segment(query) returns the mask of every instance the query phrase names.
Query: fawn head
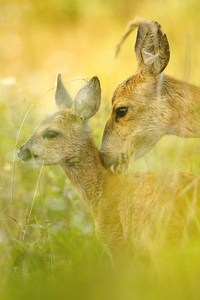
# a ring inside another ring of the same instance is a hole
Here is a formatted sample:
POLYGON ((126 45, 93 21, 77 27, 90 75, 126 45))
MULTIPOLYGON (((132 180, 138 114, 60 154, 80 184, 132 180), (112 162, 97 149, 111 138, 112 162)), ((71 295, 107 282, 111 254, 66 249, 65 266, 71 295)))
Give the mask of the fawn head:
POLYGON ((164 130, 166 121, 163 115, 162 92, 162 72, 167 65, 170 57, 169 46, 166 35, 162 32, 161 27, 157 22, 146 22, 144 21, 139 24, 136 41, 135 49, 138 65, 137 72, 118 86, 115 91, 112 98, 112 112, 106 124, 103 136, 101 148, 101 156, 103 164, 107 167, 114 166, 114 170, 120 172, 126 168, 130 157, 133 156, 135 160, 139 158, 149 151, 164 134, 164 130))
POLYGON ((34 161, 39 164, 53 164, 66 163, 72 165, 78 161, 84 155, 81 153, 82 143, 84 143, 88 136, 87 121, 90 118, 98 111, 100 105, 101 91, 99 79, 97 77, 93 77, 84 87, 79 90, 73 102, 64 86, 61 79, 61 75, 58 75, 57 80, 57 85, 55 97, 56 104, 59 110, 55 113, 42 121, 28 140, 19 150, 18 155, 23 161, 34 161))

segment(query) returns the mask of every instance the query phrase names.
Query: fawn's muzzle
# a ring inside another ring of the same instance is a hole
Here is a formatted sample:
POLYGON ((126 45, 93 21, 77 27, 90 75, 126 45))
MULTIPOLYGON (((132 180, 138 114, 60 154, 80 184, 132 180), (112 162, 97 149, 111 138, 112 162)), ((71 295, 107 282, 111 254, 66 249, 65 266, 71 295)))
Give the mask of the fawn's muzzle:
POLYGON ((26 161, 32 158, 32 156, 31 152, 28 148, 24 148, 24 146, 22 146, 19 150, 17 154, 18 154, 18 157, 24 161, 26 161))

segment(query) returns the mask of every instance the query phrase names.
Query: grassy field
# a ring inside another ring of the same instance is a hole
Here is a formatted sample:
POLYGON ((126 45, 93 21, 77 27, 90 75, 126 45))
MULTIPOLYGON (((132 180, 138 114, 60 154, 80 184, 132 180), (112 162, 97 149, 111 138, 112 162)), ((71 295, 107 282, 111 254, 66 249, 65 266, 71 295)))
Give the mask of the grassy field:
MULTIPOLYGON (((199 240, 193 240, 185 248, 166 249, 151 258, 138 256, 126 266, 120 267, 113 266, 112 260, 106 248, 95 236, 92 218, 80 200, 78 195, 59 167, 53 166, 40 169, 27 166, 17 159, 16 150, 29 137, 40 118, 55 111, 54 97, 56 73, 62 73, 65 84, 73 96, 83 83, 83 78, 89 78, 96 74, 100 79, 102 86, 102 105, 100 111, 91 122, 92 133, 97 144, 100 144, 104 125, 109 114, 111 96, 116 85, 133 73, 136 67, 136 62, 133 47, 135 39, 135 33, 128 38, 118 59, 114 58, 115 47, 128 22, 137 15, 149 20, 153 19, 161 23, 170 43, 171 57, 166 73, 199 85, 200 69, 200 28, 199 14, 200 4, 197 0, 167 1, 150 0, 132 1, 109 0, 105 1, 61 0, 42 1, 36 0, 0 0, 0 112, 1 116, 0 137, 0 161, 1 165, 0 184, 1 195, 0 208, 0 300, 21 299, 112 299, 160 299, 200 299, 200 244, 199 240)), ((185 140, 175 137, 164 137, 151 152, 130 166, 131 171, 152 172, 181 170, 200 174, 200 143, 198 139, 185 140)))

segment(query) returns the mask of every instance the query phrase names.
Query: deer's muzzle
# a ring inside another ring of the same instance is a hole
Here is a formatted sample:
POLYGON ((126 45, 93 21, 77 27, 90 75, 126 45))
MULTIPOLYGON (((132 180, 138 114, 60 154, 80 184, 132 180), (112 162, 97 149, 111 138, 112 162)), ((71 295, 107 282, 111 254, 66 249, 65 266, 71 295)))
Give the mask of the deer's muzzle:
POLYGON ((111 157, 106 154, 102 152, 101 151, 100 155, 102 163, 105 167, 111 169, 114 173, 118 173, 118 174, 122 173, 127 169, 128 165, 128 159, 126 154, 121 153, 119 156, 115 157, 111 157))
POLYGON ((26 149, 23 145, 19 150, 17 154, 18 154, 18 157, 24 161, 26 161, 32 158, 32 156, 31 152, 27 147, 26 149))

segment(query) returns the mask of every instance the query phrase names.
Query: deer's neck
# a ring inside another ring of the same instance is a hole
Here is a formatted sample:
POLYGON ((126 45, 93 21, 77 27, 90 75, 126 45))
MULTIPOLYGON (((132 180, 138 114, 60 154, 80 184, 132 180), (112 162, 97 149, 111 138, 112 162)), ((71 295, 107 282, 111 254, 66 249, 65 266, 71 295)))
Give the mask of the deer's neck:
POLYGON ((99 203, 102 198, 103 185, 108 175, 108 171, 104 168, 101 162, 98 149, 93 142, 91 138, 89 138, 83 142, 79 151, 79 156, 74 162, 70 162, 66 159, 61 165, 64 171, 70 180, 81 196, 82 199, 85 203, 92 213, 94 213, 99 203))
POLYGON ((167 108, 165 113, 168 113, 168 119, 167 134, 172 134, 183 137, 200 137, 200 88, 184 82, 183 81, 179 81, 170 77, 166 76, 164 78, 164 84, 163 86, 164 98, 167 102, 167 108))

